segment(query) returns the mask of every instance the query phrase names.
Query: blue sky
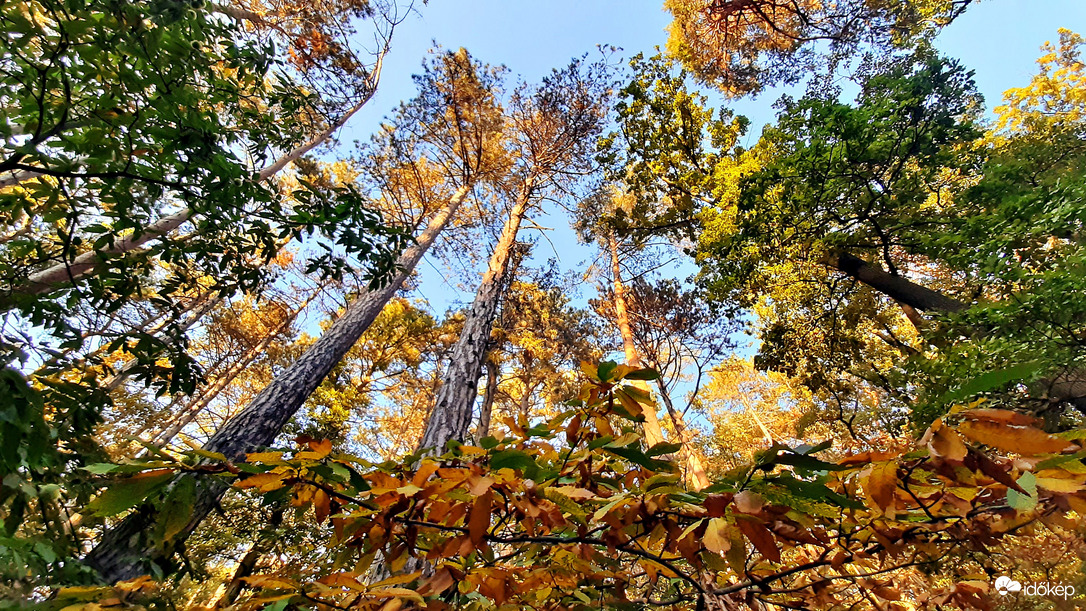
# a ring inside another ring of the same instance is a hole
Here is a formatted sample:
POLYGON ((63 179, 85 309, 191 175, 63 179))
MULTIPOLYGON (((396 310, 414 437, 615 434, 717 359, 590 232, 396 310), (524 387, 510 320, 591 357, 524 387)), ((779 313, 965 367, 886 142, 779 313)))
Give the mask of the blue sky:
MULTIPOLYGON (((665 42, 669 16, 662 8, 662 0, 433 0, 398 28, 376 97, 347 127, 340 140, 348 147, 352 139, 366 140, 384 115, 415 92, 411 77, 418 69, 434 42, 452 50, 464 46, 481 62, 503 64, 526 81, 534 81, 554 68, 565 65, 571 57, 594 52, 598 44, 620 46, 626 58, 638 52, 650 53, 665 42)), ((1035 61, 1045 40, 1056 40, 1058 27, 1086 31, 1086 0, 982 0, 942 33, 937 42, 942 53, 959 59, 976 73, 976 81, 990 108, 996 105, 1007 88, 1025 85, 1036 70, 1035 61)), ((420 289, 438 315, 451 305, 471 299, 471 294, 459 294, 443 280, 436 265, 423 263, 420 289)), ((542 224, 557 228, 547 236, 562 254, 562 267, 575 270, 592 252, 578 245, 560 217, 543 219, 542 224)), ((731 102, 729 106, 753 120, 749 142, 755 141, 763 125, 774 118, 772 106, 782 91, 769 90, 756 99, 731 102)), ((544 260, 555 253, 545 241, 536 247, 536 260, 544 260)), ((684 278, 693 269, 688 265, 674 273, 684 278)), ((591 297, 591 286, 580 297, 591 297)))

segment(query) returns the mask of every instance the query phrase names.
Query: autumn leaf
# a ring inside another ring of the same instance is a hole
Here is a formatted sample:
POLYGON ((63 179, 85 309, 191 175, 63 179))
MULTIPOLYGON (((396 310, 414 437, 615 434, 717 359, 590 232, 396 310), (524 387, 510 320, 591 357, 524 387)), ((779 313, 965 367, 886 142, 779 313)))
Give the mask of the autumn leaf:
POLYGON ((729 525, 726 519, 721 517, 709 519, 703 540, 705 547, 710 551, 717 554, 724 554, 730 549, 731 545, 728 535, 729 525))
POLYGON ((867 475, 863 480, 864 491, 867 498, 871 501, 872 505, 888 513, 892 513, 898 480, 897 473, 898 466, 895 461, 874 463, 869 467, 867 475))
POLYGON ((491 517, 491 507, 493 496, 492 490, 487 490, 484 494, 476 498, 472 506, 470 511, 468 528, 470 540, 477 550, 481 548, 484 542, 490 525, 491 517))
POLYGON ((736 525, 743 534, 765 558, 773 562, 780 562, 781 558, 779 549, 773 536, 760 519, 740 514, 736 516, 736 525))
POLYGON ((1038 429, 1024 426, 1003 424, 989 420, 967 420, 958 425, 958 430, 967 437, 982 444, 1005 451, 1027 456, 1060 452, 1077 447, 1066 440, 1048 434, 1038 429))

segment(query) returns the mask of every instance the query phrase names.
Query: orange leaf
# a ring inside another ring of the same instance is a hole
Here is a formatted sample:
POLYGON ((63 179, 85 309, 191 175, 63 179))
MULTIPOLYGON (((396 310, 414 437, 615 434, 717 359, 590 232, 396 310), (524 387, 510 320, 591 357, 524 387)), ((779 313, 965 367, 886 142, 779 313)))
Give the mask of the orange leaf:
POLYGON ((897 462, 892 462, 875 463, 871 465, 869 473, 863 482, 866 495, 876 507, 885 510, 892 509, 898 481, 897 474, 897 462))
POLYGON ((940 419, 935 422, 929 431, 930 438, 927 442, 928 448, 934 456, 941 457, 954 462, 961 462, 967 454, 967 448, 955 431, 944 425, 940 419))
POLYGON ((772 534, 759 519, 743 515, 736 515, 736 525, 739 529, 761 554, 766 558, 773 562, 780 562, 780 553, 775 540, 772 534))
POLYGON ((1036 428, 1004 424, 986 420, 968 420, 958 425, 958 430, 967 437, 988 446, 1026 456, 1061 452, 1075 446, 1068 441, 1048 434, 1036 428))
POLYGON ((1012 411, 995 409, 974 409, 961 412, 964 417, 970 420, 981 421, 985 421, 1005 424, 1027 426, 1033 426, 1037 425, 1039 421, 1037 419, 1027 415, 1012 411))

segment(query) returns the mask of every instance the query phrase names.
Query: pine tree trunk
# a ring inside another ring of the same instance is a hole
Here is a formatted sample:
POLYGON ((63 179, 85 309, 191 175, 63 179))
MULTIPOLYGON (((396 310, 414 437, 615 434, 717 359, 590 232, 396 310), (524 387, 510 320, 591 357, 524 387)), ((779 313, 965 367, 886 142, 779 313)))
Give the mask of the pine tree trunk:
MULTIPOLYGON (((396 262, 400 271, 390 284, 380 289, 369 291, 350 305, 346 313, 314 344, 255 398, 249 405, 214 434, 204 448, 234 458, 271 443, 280 430, 372 323, 384 306, 396 293, 471 191, 471 185, 465 185, 456 191, 445 208, 433 218, 414 246, 406 250, 396 262)), ((146 564, 164 556, 145 536, 156 519, 155 510, 145 506, 105 533, 95 548, 84 557, 84 562, 97 571, 108 584, 143 574, 146 564)), ((187 526, 175 537, 175 542, 182 542, 214 507, 228 486, 204 477, 198 478, 192 516, 187 526)))
MULTIPOLYGON (((623 342, 624 351, 627 363, 632 367, 641 367, 642 363, 636 348, 634 337, 630 323, 626 293, 622 279, 617 240, 613 232, 608 234, 607 240, 611 258, 613 281, 614 304, 616 320, 623 342)), ((646 444, 650 447, 665 441, 664 437, 655 409, 645 409, 643 413, 645 420, 643 426, 646 444)), ((647 383, 639 381, 634 384, 645 391, 649 390, 647 383)))
POLYGON ((514 253, 514 246, 520 225, 529 206, 533 189, 530 183, 525 185, 510 212, 469 311, 459 338, 452 351, 449 363, 437 395, 434 408, 418 447, 432 449, 442 454, 449 440, 465 440, 470 426, 478 383, 505 281, 514 253))
POLYGON ((233 364, 196 398, 185 407, 174 422, 156 435, 150 443, 155 447, 160 449, 168 445, 181 430, 191 422, 243 372, 256 360, 264 354, 269 345, 289 328, 305 308, 323 289, 319 289, 312 296, 308 297, 285 317, 258 342, 247 350, 239 360, 233 364))
POLYGON ((487 383, 485 389, 484 401, 481 408, 478 429, 475 437, 480 439, 489 435, 490 425, 492 417, 493 406, 499 380, 499 366, 492 357, 486 359, 487 383))
POLYGON ((682 446, 679 453, 682 460, 686 465, 686 479, 689 486, 694 489, 699 491, 710 485, 709 480, 700 455, 691 445, 692 435, 686 427, 682 414, 676 409, 664 384, 662 378, 658 378, 657 383, 659 392, 667 410, 675 432, 682 446))

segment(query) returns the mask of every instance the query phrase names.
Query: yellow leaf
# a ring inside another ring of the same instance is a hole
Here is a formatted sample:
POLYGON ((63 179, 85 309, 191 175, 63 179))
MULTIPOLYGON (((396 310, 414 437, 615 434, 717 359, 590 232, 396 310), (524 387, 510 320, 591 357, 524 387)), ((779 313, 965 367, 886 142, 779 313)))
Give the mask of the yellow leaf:
POLYGON ((250 476, 233 484, 235 487, 244 489, 247 488, 257 488, 262 492, 269 492, 281 488, 285 485, 284 478, 285 474, 267 473, 250 476))
POLYGON ((400 598, 406 598, 418 603, 424 603, 423 597, 415 591, 406 588, 394 587, 385 587, 383 588, 371 590, 368 594, 379 597, 400 598))
POLYGON ((278 462, 282 460, 283 452, 259 452, 257 453, 250 453, 246 455, 247 462, 278 462))
POLYGON ((967 437, 988 446, 1026 456, 1041 454, 1057 453, 1075 446, 1069 442, 1031 427, 1003 424, 985 420, 968 420, 958 425, 958 430, 967 437))
POLYGON ((729 525, 725 518, 713 518, 709 520, 703 541, 706 548, 710 551, 717 554, 724 554, 730 549, 731 543, 728 534, 729 525))

